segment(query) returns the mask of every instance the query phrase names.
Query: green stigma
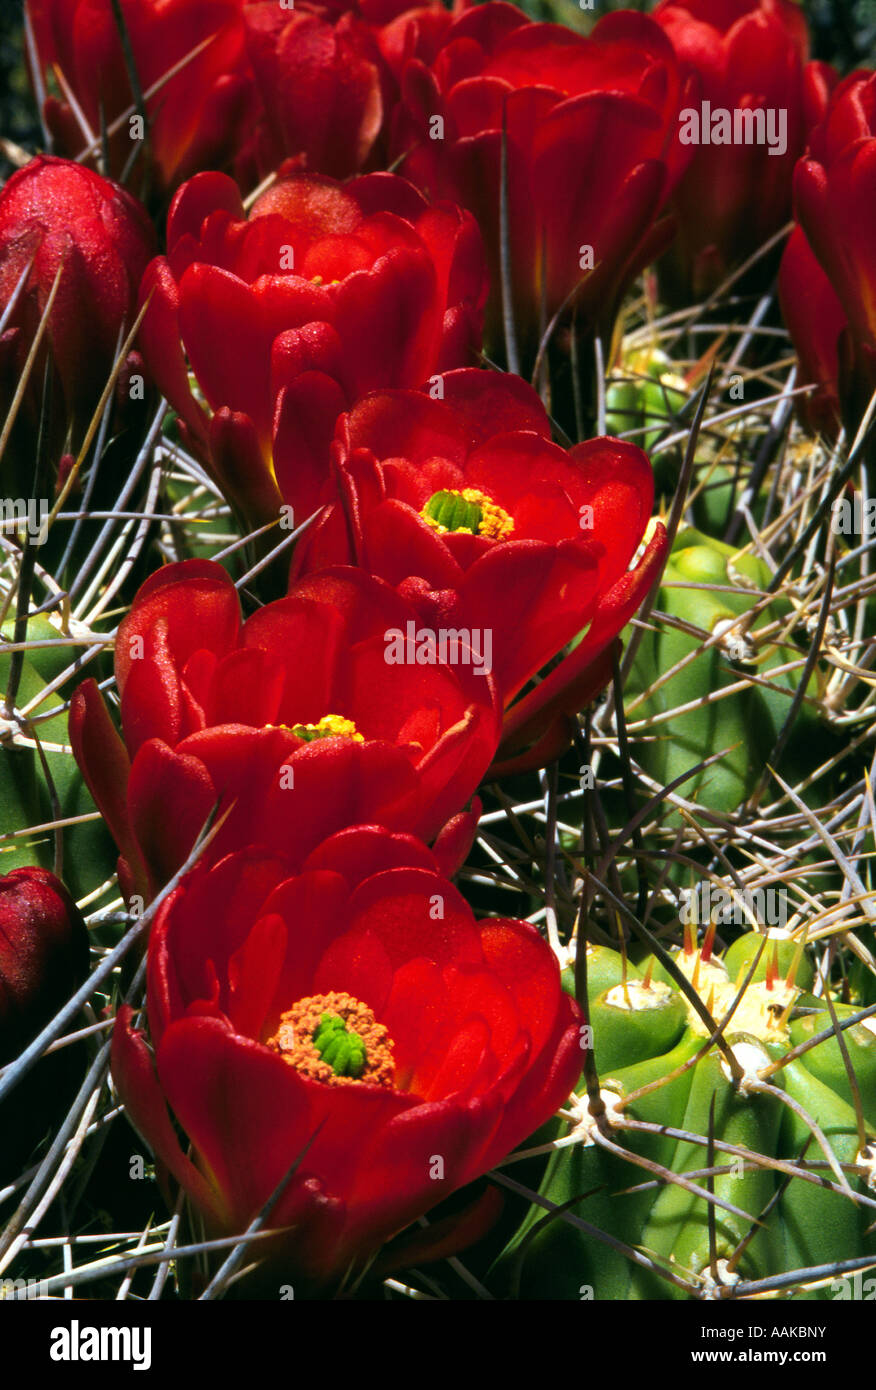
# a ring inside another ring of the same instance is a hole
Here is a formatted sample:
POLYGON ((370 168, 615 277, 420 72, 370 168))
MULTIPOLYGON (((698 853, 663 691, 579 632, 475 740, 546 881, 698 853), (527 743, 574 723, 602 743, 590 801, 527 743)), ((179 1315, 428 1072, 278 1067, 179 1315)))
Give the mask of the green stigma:
POLYGON ((291 726, 291 732, 302 741, 309 742, 330 737, 344 737, 360 743, 364 741, 363 736, 358 732, 354 721, 335 714, 330 714, 325 716, 316 723, 299 723, 291 726))
POLYGON ((357 1078, 363 1073, 367 1059, 367 1052, 362 1038, 356 1033, 348 1030, 342 1018, 335 1014, 327 1012, 321 1015, 319 1026, 313 1037, 313 1043, 322 1060, 331 1066, 335 1075, 357 1078))
POLYGON ((479 502, 466 498, 461 492, 444 491, 434 493, 422 509, 422 515, 437 527, 449 532, 469 531, 473 534, 478 534, 483 513, 479 502))

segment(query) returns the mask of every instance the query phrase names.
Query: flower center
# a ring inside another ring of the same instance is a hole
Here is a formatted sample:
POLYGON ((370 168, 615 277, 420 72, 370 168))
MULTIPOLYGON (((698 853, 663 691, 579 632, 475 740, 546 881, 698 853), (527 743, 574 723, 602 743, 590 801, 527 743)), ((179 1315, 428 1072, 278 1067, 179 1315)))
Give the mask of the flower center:
POLYGON ((316 723, 302 723, 291 726, 291 732, 301 740, 308 742, 330 737, 344 737, 356 742, 364 742, 364 737, 358 731, 354 722, 339 715, 329 714, 324 716, 316 723))
POLYGON ((514 524, 509 514, 484 493, 476 489, 468 488, 461 490, 443 490, 432 494, 420 513, 428 524, 440 534, 451 532, 466 532, 498 540, 504 539, 513 532, 514 524))
POLYGON ((265 1044, 307 1077, 330 1085, 350 1084, 358 1081, 392 1088, 395 1072, 392 1044, 387 1029, 377 1022, 371 1009, 351 995, 341 992, 305 997, 283 1013, 276 1031, 265 1044))

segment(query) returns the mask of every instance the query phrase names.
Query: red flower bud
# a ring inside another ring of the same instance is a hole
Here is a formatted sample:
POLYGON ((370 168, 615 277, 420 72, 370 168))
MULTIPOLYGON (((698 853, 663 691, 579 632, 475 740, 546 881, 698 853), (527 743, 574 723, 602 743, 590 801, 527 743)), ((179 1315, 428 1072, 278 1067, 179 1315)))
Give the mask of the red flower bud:
MULTIPOLYGON (((859 71, 844 79, 834 92, 822 123, 813 132, 808 155, 798 162, 793 179, 796 214, 815 257, 827 277, 848 323, 848 335, 840 361, 840 395, 850 426, 854 428, 876 384, 876 75, 859 71)), ((818 334, 831 331, 831 320, 818 334)), ((835 327, 839 315, 834 311, 832 321, 835 327)))
POLYGON ((458 14, 432 62, 410 57, 403 74, 404 105, 395 117, 393 149, 406 156, 399 170, 432 197, 452 198, 475 213, 487 243, 492 291, 489 343, 500 343, 502 152, 506 148, 509 253, 514 318, 524 363, 531 367, 542 331, 573 295, 579 318, 609 335, 618 302, 641 268, 665 245, 672 228, 656 222, 690 154, 678 141, 678 112, 686 104, 683 80, 670 43, 651 18, 628 11, 606 15, 587 38, 555 24, 535 24, 510 4, 487 2, 458 14))
POLYGON ((10 311, 2 343, 5 347, 0 385, 0 411, 10 403, 57 277, 59 277, 42 350, 30 374, 27 398, 30 486, 33 466, 33 429, 40 416, 46 348, 51 353, 56 382, 53 415, 62 444, 70 422, 78 445, 110 375, 124 332, 133 322, 136 293, 144 270, 154 250, 154 233, 143 209, 125 190, 76 163, 41 155, 12 175, 0 194, 0 312, 10 311))
POLYGON ((818 388, 809 395, 799 398, 796 407, 798 415, 805 427, 832 440, 836 437, 840 423, 838 342, 847 325, 846 316, 828 278, 815 256, 800 226, 794 228, 781 260, 778 284, 782 312, 799 360, 801 385, 812 384, 818 388))
POLYGON ((258 180, 273 171, 289 156, 303 169, 342 179, 359 172, 368 162, 384 123, 384 84, 383 65, 376 37, 369 26, 348 12, 335 24, 303 7, 292 12, 279 6, 275 0, 257 0, 244 8, 248 54, 265 112, 234 169, 240 174, 252 160, 258 180))
POLYGON ((245 0, 121 0, 121 11, 147 119, 143 129, 111 0, 27 0, 27 12, 33 31, 40 72, 33 75, 38 92, 50 70, 61 75, 63 98, 47 97, 42 111, 59 150, 77 159, 90 148, 93 156, 100 149, 101 131, 105 126, 109 136, 109 172, 120 178, 135 151, 134 185, 169 190, 199 169, 225 165, 258 105, 246 53, 242 12, 245 0))
POLYGON ((149 949, 148 1016, 155 1063, 127 1008, 117 1018, 112 1071, 132 1122, 216 1230, 243 1231, 300 1158, 300 1163, 271 1214, 269 1226, 286 1227, 272 1251, 303 1293, 334 1291, 346 1273, 357 1273, 380 1245, 451 1193, 485 1172, 553 1113, 577 1083, 582 1059, 578 1007, 561 989, 558 963, 536 929, 521 921, 490 920, 478 925, 456 889, 433 870, 423 847, 369 827, 351 829, 318 847, 295 874, 283 856, 246 851, 230 855, 207 873, 196 869, 159 909, 149 949), (194 1148, 189 1159, 171 1125, 170 1110, 194 1148))
POLYGON ((121 696, 124 745, 114 731, 94 682, 87 682, 72 698, 70 732, 76 758, 120 849, 124 886, 147 897, 181 866, 213 807, 234 808, 211 848, 211 859, 242 843, 281 848, 299 863, 320 839, 349 823, 369 822, 431 838, 469 800, 493 757, 500 735, 501 709, 489 664, 479 649, 433 650, 426 661, 395 661, 395 647, 419 628, 416 612, 387 585, 356 568, 334 568, 296 583, 287 598, 267 605, 242 624, 236 590, 220 564, 192 560, 160 570, 142 585, 116 641, 116 676, 121 696))
MULTIPOLYGON (((805 147, 807 132, 823 112, 835 74, 824 64, 807 64, 809 42, 805 17, 795 0, 662 0, 654 15, 671 40, 684 70, 697 75, 700 93, 685 114, 684 140, 696 137, 693 158, 672 198, 679 233, 663 264, 662 287, 683 304, 706 296, 788 221, 791 211, 791 181, 795 162, 805 147)), ((779 253, 758 266, 752 277, 758 283, 769 283, 779 253)))
POLYGON ((15 1057, 73 994, 86 976, 88 963, 88 934, 82 917, 65 886, 51 873, 38 867, 16 868, 0 879, 0 1063, 15 1057))
POLYGON ((430 207, 409 183, 390 174, 373 174, 342 185, 328 179, 298 175, 278 181, 257 201, 246 218, 237 185, 223 175, 204 173, 189 181, 175 197, 168 220, 168 256, 154 261, 145 274, 141 296, 152 295, 141 335, 144 354, 158 384, 211 463, 220 485, 243 514, 255 522, 277 516, 282 500, 292 503, 299 523, 317 506, 327 475, 329 446, 337 415, 367 391, 383 386, 417 387, 432 374, 470 361, 478 349, 486 284, 479 233, 472 217, 451 206, 430 207), (213 416, 209 418, 188 387, 186 356, 213 416), (279 458, 290 480, 281 499, 275 476, 279 458))

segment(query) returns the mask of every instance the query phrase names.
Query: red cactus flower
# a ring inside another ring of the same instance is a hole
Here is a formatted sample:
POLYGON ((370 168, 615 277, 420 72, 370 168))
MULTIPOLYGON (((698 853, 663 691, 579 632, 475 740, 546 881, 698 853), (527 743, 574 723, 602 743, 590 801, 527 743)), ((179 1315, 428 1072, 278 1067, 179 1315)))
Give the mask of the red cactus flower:
POLYGON ((62 98, 47 97, 43 112, 58 149, 78 159, 88 148, 99 153, 102 128, 109 130, 109 170, 119 178, 137 153, 133 177, 168 191, 199 169, 226 165, 257 102, 247 58, 242 11, 246 0, 121 0, 121 11, 140 94, 144 99, 147 129, 141 131, 129 118, 138 114, 139 102, 132 89, 128 66, 111 0, 27 0, 26 10, 33 31, 40 72, 33 74, 38 93, 50 74, 61 88, 62 98))
POLYGON ((143 352, 161 388, 209 459, 221 486, 246 517, 259 521, 276 517, 282 502, 275 478, 273 454, 282 454, 303 482, 291 499, 301 521, 318 501, 311 479, 326 480, 328 448, 337 415, 367 391, 382 386, 415 387, 440 370, 467 363, 477 351, 486 285, 479 234, 471 216, 451 206, 429 207, 411 184, 390 174, 371 174, 342 186, 328 179, 296 175, 279 181, 254 204, 247 221, 237 186, 225 176, 205 172, 188 182, 175 197, 168 221, 168 257, 154 261, 143 279, 142 296, 152 296, 142 331, 143 352), (187 377, 186 356, 213 416, 194 399, 187 377))
POLYGON ((811 249, 829 281, 849 324, 845 371, 841 365, 841 391, 851 424, 856 420, 876 385, 876 75, 866 72, 851 73, 835 90, 823 122, 813 131, 807 156, 799 161, 794 174, 795 210, 811 249))
POLYGON ((57 287, 40 356, 32 369, 26 398, 28 415, 28 487, 33 473, 34 424, 40 419, 46 350, 50 350, 55 382, 53 417, 58 420, 61 446, 71 423, 75 442, 80 441, 112 370, 123 331, 133 321, 138 285, 154 249, 154 234, 143 208, 124 189, 75 163, 41 154, 11 176, 0 194, 0 311, 7 323, 0 341, 0 408, 9 406, 56 280, 57 287))
POLYGON ((385 583, 351 567, 328 570, 294 585, 288 597, 263 607, 242 624, 236 590, 220 564, 189 560, 158 571, 144 583, 119 631, 115 653, 124 742, 116 734, 94 681, 85 683, 73 697, 70 726, 74 753, 122 854, 121 874, 127 890, 148 897, 180 867, 214 806, 234 807, 211 848, 212 858, 242 843, 280 848, 298 863, 321 838, 352 822, 372 822, 432 838, 468 801, 495 753, 501 726, 501 710, 485 653, 474 645, 444 652, 439 645, 412 665, 387 660, 396 634, 404 634, 417 613, 385 583))
POLYGON ((295 1281, 296 1296, 334 1291, 386 1241, 455 1190, 484 1173, 555 1111, 576 1084, 582 1057, 578 1007, 562 992, 557 961, 534 927, 520 921, 490 920, 478 925, 456 889, 433 871, 423 847, 366 827, 351 829, 315 849, 296 872, 282 856, 242 850, 205 872, 193 871, 159 909, 149 949, 148 1014, 155 1063, 142 1033, 132 1031, 130 1008, 119 1013, 113 1043, 113 1074, 131 1120, 169 1172, 217 1230, 243 1231, 298 1161, 268 1225, 288 1227, 272 1252, 295 1281), (188 1158, 171 1124, 168 1108, 193 1146, 188 1158))
MULTIPOLYGON (((664 262, 663 287, 684 303, 705 296, 785 224, 791 215, 791 182, 795 161, 804 150, 809 129, 822 116, 835 75, 826 64, 808 63, 809 33, 801 7, 792 0, 662 0, 653 14, 671 40, 684 69, 698 76, 701 100, 691 106, 699 121, 690 130, 700 136, 694 156, 672 198, 679 232, 664 262), (732 122, 736 111, 761 113, 762 131, 755 128, 756 116, 746 117, 752 127, 750 136, 740 127, 740 134, 748 143, 736 143, 732 125, 727 127, 734 143, 717 143, 725 136, 717 124, 728 111, 732 122), (704 119, 702 103, 709 103, 704 119), (698 128, 706 119, 707 131, 698 128)), ((757 268, 761 280, 774 272, 775 257, 757 268)))
POLYGON ((86 977, 88 961, 88 933, 81 915, 63 883, 49 871, 36 867, 21 867, 0 878, 0 1063, 8 1061, 21 1050, 67 1001, 86 977))
POLYGON ((573 294, 579 317, 609 334, 618 301, 639 270, 665 245, 672 228, 656 221, 689 156, 678 140, 678 117, 686 92, 670 42, 650 17, 624 11, 604 16, 587 38, 558 25, 531 23, 521 11, 506 3, 486 3, 457 15, 432 63, 411 56, 403 77, 404 108, 396 113, 393 146, 405 158, 399 169, 431 197, 451 198, 475 212, 487 243, 493 290, 489 342, 499 341, 503 145, 507 160, 507 223, 514 317, 524 361, 531 366, 543 327, 573 294))
POLYGON ((443 376, 443 400, 415 392, 390 391, 371 394, 338 421, 335 447, 336 496, 301 542, 292 573, 307 573, 328 564, 356 563, 395 586, 434 623, 471 630, 491 629, 496 682, 506 704, 541 667, 589 624, 596 640, 585 639, 583 648, 593 662, 638 605, 653 580, 659 542, 630 585, 628 567, 650 520, 654 486, 648 457, 634 445, 613 439, 592 440, 565 451, 550 441, 550 423, 536 393, 516 376, 461 369, 443 376), (612 609, 619 590, 625 595, 622 607, 612 609), (602 621, 609 610, 614 618, 607 628, 602 621))

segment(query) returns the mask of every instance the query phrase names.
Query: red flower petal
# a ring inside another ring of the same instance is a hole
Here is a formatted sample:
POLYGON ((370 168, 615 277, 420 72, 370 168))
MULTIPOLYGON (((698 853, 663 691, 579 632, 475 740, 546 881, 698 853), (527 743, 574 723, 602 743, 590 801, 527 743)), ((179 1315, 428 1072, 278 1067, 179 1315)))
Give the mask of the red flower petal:
POLYGON ((345 828, 321 843, 306 859, 302 871, 328 869, 344 876, 351 889, 375 873, 394 867, 419 867, 434 871, 435 865, 434 855, 417 839, 407 834, 392 834, 377 826, 360 825, 345 828))
POLYGON ((130 1028, 133 1011, 128 1005, 122 1005, 118 1013, 112 1039, 112 1074, 131 1122, 145 1138, 155 1154, 199 1207, 220 1220, 224 1213, 220 1197, 183 1153, 168 1116, 166 1105, 143 1035, 130 1028))
POLYGON ((351 932, 374 932, 387 951, 394 969, 414 958, 422 956, 441 964, 466 961, 479 963, 482 958, 479 933, 468 905, 455 888, 434 875, 418 869, 396 869, 375 875, 360 885, 351 898, 351 932))
POLYGON ((219 797, 207 769, 197 758, 179 754, 158 739, 150 739, 142 745, 132 764, 128 784, 128 811, 135 836, 155 883, 165 883, 182 866, 219 797), (169 818, 167 812, 168 805, 174 807, 174 816, 169 818))
POLYGON ((74 693, 71 700, 69 727, 71 743, 76 761, 91 794, 105 819, 134 880, 133 884, 145 899, 147 893, 145 864, 131 826, 126 802, 130 762, 126 749, 113 724, 96 681, 88 678, 74 693))

